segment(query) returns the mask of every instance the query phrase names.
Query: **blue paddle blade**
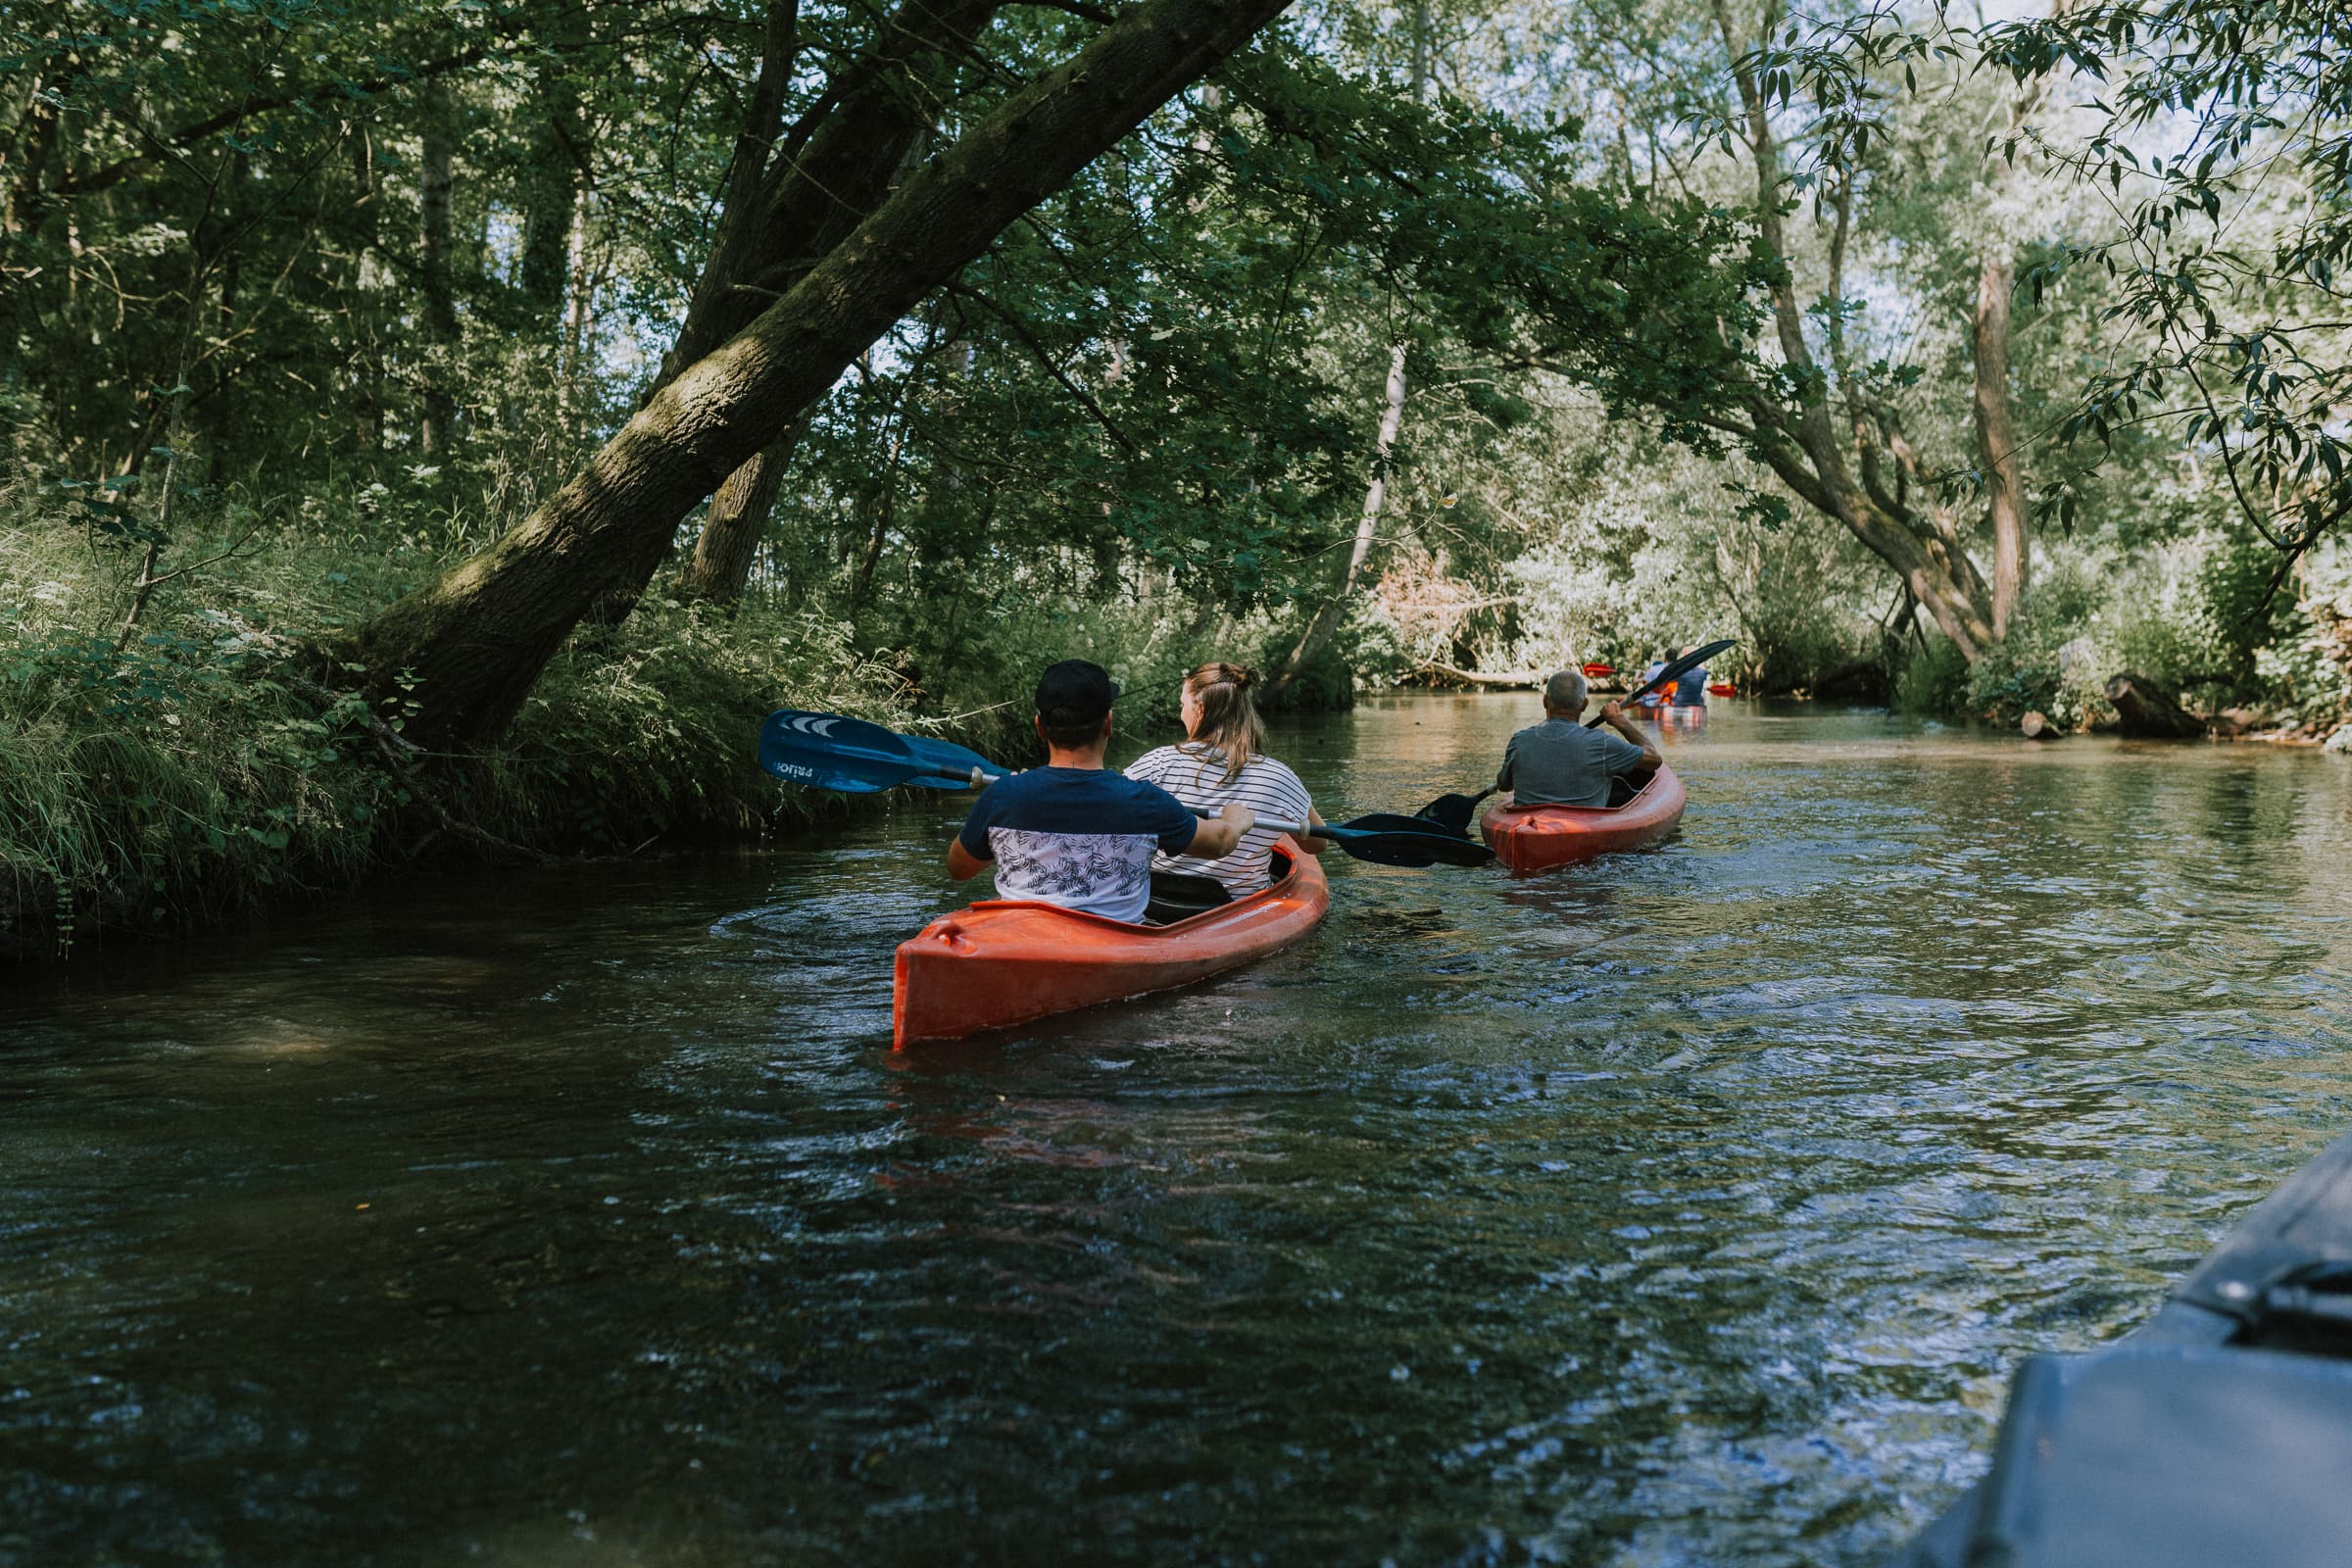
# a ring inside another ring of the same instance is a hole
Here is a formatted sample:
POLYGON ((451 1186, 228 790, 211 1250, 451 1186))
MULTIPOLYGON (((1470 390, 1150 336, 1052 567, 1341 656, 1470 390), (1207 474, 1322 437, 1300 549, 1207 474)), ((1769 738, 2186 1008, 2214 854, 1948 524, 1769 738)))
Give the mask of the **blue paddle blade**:
POLYGON ((976 752, 942 740, 909 735, 901 737, 912 754, 926 765, 926 776, 913 782, 930 787, 962 788, 971 786, 971 773, 975 768, 990 778, 1002 774, 1004 770, 976 752))
POLYGON ((880 726, 847 716, 784 710, 771 713, 761 727, 758 757, 763 769, 782 780, 807 787, 846 793, 872 793, 917 780, 931 771, 930 765, 915 757, 902 736, 880 726))
POLYGON ((1444 795, 1423 808, 1416 815, 1418 819, 1435 824, 1449 832, 1466 837, 1480 801, 1493 792, 1491 787, 1475 795, 1457 794, 1444 795))

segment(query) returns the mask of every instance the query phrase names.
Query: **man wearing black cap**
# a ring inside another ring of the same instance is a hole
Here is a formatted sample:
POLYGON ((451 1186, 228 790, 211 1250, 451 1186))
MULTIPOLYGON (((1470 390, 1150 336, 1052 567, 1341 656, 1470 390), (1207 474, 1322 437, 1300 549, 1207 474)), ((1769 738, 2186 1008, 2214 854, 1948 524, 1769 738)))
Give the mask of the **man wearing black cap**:
POLYGON ((1201 819, 1161 788, 1105 768, 1102 760, 1112 727, 1111 707, 1120 690, 1100 665, 1073 659, 1050 666, 1037 685, 1034 725, 1050 751, 1048 765, 1001 778, 983 793, 947 855, 950 875, 964 881, 994 861, 999 898, 1049 903, 1128 922, 1140 920, 1148 902, 1153 851, 1214 859, 1228 856, 1255 823, 1248 807, 1228 804, 1219 819, 1201 819))

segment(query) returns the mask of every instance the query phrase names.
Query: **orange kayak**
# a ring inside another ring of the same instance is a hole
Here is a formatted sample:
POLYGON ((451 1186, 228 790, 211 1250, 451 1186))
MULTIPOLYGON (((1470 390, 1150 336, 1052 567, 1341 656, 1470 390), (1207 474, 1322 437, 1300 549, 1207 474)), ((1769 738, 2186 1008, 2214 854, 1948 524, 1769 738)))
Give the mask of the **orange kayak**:
POLYGON ((1179 987, 1270 954, 1311 931, 1329 907, 1328 884, 1315 860, 1285 840, 1275 854, 1290 866, 1264 891, 1163 926, 1133 924, 1030 901, 984 901, 941 917, 896 949, 893 1046, 902 1050, 915 1041, 953 1039, 1099 1004, 1179 987))
POLYGON ((1675 831, 1686 806, 1686 791, 1669 765, 1661 764, 1631 802, 1615 808, 1583 808, 1551 805, 1501 808, 1488 814, 1481 831, 1498 858, 1516 876, 1531 875, 1606 854, 1636 849, 1660 841, 1675 831))

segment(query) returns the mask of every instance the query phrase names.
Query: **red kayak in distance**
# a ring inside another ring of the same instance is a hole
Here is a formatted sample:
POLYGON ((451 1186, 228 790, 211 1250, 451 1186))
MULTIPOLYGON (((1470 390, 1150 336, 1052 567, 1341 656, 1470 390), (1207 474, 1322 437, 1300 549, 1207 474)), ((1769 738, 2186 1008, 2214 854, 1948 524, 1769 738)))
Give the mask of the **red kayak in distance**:
POLYGON ((1286 838, 1274 850, 1279 873, 1268 889, 1163 926, 1129 923, 1031 901, 984 901, 941 917, 896 949, 893 1046, 900 1051, 918 1041, 958 1039, 982 1031, 1014 1026, 1065 1011, 1183 986, 1268 955, 1305 935, 1321 920, 1329 905, 1328 881, 1316 861, 1286 838))
POLYGON ((1710 695, 1718 697, 1729 698, 1736 695, 1736 688, 1730 683, 1717 682, 1709 684, 1706 689, 1710 695))
POLYGON ((1686 808, 1686 790, 1669 765, 1660 764, 1627 804, 1605 808, 1561 806, 1504 807, 1489 813, 1481 827, 1486 841, 1515 877, 1533 875, 1604 855, 1642 848, 1673 834, 1686 808))

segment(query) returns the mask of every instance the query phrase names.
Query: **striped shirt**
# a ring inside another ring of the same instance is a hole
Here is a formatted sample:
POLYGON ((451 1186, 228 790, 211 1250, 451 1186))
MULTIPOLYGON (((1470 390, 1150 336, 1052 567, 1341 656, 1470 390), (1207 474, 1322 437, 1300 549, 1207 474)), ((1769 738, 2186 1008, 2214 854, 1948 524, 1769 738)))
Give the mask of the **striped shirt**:
MULTIPOLYGON (((1215 811, 1236 801, 1261 816, 1304 824, 1313 807, 1306 788, 1290 768, 1269 757, 1252 756, 1236 778, 1224 782, 1225 760, 1223 754, 1200 744, 1187 743, 1152 750, 1127 767, 1127 776, 1155 784, 1189 807, 1203 807, 1215 811)), ((1152 860, 1155 870, 1215 877, 1237 899, 1264 889, 1271 882, 1270 850, 1281 834, 1269 829, 1252 828, 1234 853, 1218 860, 1159 853, 1152 860)))

